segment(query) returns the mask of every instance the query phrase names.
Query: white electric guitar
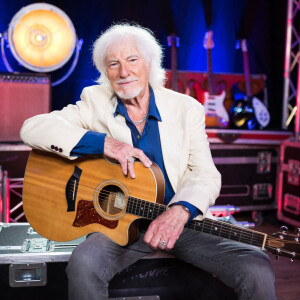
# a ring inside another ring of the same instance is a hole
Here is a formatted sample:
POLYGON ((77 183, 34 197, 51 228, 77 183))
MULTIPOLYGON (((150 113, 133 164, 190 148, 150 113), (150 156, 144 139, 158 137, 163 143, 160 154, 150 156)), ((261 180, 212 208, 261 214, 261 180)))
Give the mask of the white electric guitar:
POLYGON ((204 43, 204 47, 207 51, 208 78, 208 91, 204 92, 204 105, 206 117, 206 127, 212 127, 227 128, 229 125, 229 116, 225 108, 224 103, 226 93, 224 90, 217 96, 214 90, 214 84, 212 66, 212 49, 214 46, 213 37, 213 31, 209 31, 205 34, 204 43))

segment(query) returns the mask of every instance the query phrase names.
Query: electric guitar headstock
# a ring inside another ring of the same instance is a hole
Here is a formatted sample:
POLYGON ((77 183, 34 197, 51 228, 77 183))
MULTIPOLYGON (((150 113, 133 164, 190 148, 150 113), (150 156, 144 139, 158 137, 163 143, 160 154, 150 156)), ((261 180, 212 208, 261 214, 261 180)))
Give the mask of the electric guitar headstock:
POLYGON ((172 82, 171 84, 172 90, 177 91, 179 91, 178 82, 177 71, 177 50, 180 46, 180 38, 174 34, 167 36, 167 39, 168 45, 171 49, 171 66, 172 82))
POLYGON ((204 41, 203 42, 203 47, 207 50, 214 48, 213 33, 213 31, 209 31, 205 33, 204 41))
POLYGON ((247 43, 246 39, 242 39, 239 41, 239 45, 242 51, 243 52, 247 52, 248 54, 248 50, 247 43))
POLYGON ((297 234, 287 234, 287 227, 282 225, 281 230, 281 231, 273 234, 267 237, 265 248, 269 251, 274 254, 277 259, 279 255, 280 256, 284 256, 287 257, 291 259, 291 261, 295 260, 300 260, 300 228, 297 229, 297 234))

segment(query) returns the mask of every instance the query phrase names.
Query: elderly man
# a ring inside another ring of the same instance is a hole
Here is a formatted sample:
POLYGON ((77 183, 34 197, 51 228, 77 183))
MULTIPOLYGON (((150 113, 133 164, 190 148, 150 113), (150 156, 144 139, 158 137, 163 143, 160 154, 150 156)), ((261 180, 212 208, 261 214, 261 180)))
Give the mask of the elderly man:
POLYGON ((21 136, 25 143, 32 147, 54 152, 70 159, 89 154, 98 154, 118 160, 123 173, 135 179, 134 159, 140 160, 145 167, 150 167, 153 161, 161 168, 165 181, 165 203, 169 208, 149 224, 141 221, 139 239, 126 246, 119 246, 101 233, 93 233, 75 249, 70 259, 67 269, 70 299, 107 299, 109 282, 115 274, 149 253, 158 250, 167 251, 180 259, 215 275, 226 284, 235 289, 239 299, 251 299, 260 300, 275 299, 273 271, 268 256, 255 248, 221 238, 199 233, 184 229, 185 224, 195 217, 201 219, 207 215, 208 207, 212 205, 218 196, 221 184, 220 175, 213 163, 205 131, 205 114, 202 105, 190 97, 163 88, 165 73, 161 67, 162 53, 161 48, 149 30, 127 24, 113 25, 100 36, 94 45, 93 57, 94 62, 101 74, 98 85, 85 88, 82 93, 81 100, 74 105, 69 105, 61 111, 55 111, 47 115, 40 115, 27 120, 22 127, 21 136))

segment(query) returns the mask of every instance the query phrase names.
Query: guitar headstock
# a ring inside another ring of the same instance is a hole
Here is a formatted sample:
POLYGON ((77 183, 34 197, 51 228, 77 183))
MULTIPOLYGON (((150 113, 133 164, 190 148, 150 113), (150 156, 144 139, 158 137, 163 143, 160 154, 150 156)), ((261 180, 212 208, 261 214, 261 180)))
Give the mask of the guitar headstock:
POLYGON ((174 34, 167 36, 167 39, 168 47, 172 47, 179 48, 180 46, 180 37, 179 37, 174 34))
POLYGON ((213 31, 209 31, 205 33, 204 41, 203 42, 203 46, 206 50, 208 49, 212 49, 214 46, 213 35, 213 31))
POLYGON ((246 52, 247 54, 248 50, 247 47, 247 43, 246 39, 242 39, 241 41, 240 39, 240 45, 242 52, 246 52))
POLYGON ((267 237, 265 248, 269 251, 277 256, 284 256, 289 258, 292 260, 296 259, 300 261, 300 241, 299 228, 298 230, 298 234, 287 234, 287 231, 283 231, 275 233, 267 237))

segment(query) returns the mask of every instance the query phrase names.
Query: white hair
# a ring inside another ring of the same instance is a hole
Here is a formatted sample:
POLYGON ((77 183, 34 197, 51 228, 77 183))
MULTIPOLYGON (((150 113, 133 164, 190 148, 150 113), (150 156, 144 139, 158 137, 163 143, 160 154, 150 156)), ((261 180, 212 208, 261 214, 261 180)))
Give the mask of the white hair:
POLYGON ((106 74, 106 66, 105 61, 108 49, 114 42, 119 42, 123 38, 133 38, 139 51, 145 60, 148 66, 150 65, 149 83, 153 88, 165 85, 164 84, 166 79, 165 71, 162 67, 162 60, 163 56, 162 47, 156 39, 151 31, 138 25, 132 25, 124 23, 113 25, 100 35, 93 45, 93 61, 101 75, 96 82, 110 86, 111 86, 106 74))

